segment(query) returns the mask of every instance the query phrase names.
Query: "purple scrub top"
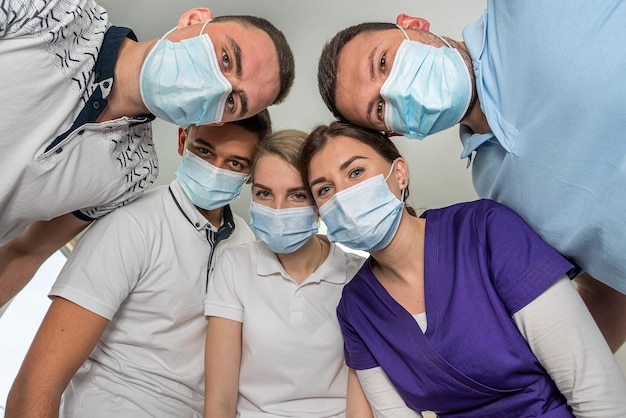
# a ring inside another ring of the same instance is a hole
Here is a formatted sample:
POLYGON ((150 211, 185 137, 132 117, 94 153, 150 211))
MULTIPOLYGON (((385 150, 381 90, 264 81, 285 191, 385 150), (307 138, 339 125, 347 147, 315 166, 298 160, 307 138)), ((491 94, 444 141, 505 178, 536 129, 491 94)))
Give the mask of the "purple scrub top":
POLYGON ((374 260, 370 258, 344 290, 337 312, 344 337, 345 358, 349 367, 359 370, 381 366, 389 377, 408 406, 418 411, 430 410, 442 417, 574 417, 564 398, 532 352, 513 320, 512 315, 532 301, 566 273, 574 273, 573 266, 536 235, 522 219, 506 207, 488 199, 428 211, 422 216, 426 218, 424 287, 428 325, 425 335, 411 314, 395 301, 378 281, 371 270, 374 260))

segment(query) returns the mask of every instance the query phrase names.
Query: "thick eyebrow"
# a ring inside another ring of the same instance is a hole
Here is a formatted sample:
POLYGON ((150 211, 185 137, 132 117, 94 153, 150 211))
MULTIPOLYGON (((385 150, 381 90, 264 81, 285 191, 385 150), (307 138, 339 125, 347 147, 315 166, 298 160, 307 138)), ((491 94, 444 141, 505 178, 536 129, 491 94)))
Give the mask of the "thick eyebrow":
POLYGON ((207 148, 208 148, 214 152, 215 151, 215 147, 210 143, 205 140, 201 137, 198 137, 193 140, 194 145, 201 145, 207 148))
POLYGON ((235 74, 237 77, 241 77, 242 73, 241 54, 241 50, 239 46, 235 40, 228 36, 226 36, 226 38, 230 46, 233 51, 235 60, 235 66, 236 70, 235 74))
POLYGON ((367 159, 367 157, 357 155, 352 157, 340 165, 339 168, 342 172, 344 170, 352 164, 355 160, 362 159, 367 159))
POLYGON ((248 100, 246 92, 242 90, 237 90, 235 93, 239 96, 240 102, 240 110, 238 114, 238 118, 243 118, 248 112, 248 100))
MULTIPOLYGON (((307 190, 305 186, 297 186, 299 187, 289 188, 288 187, 287 192, 290 193, 299 191, 303 191, 306 192, 307 190)), ((253 185, 253 187, 263 189, 268 191, 272 191, 272 188, 270 187, 257 182, 256 181, 253 185)))
POLYGON ((247 157, 243 156, 235 155, 237 154, 233 154, 229 156, 229 159, 232 159, 244 162, 248 166, 250 166, 251 162, 251 159, 247 157))
MULTIPOLYGON (((215 154, 216 154, 216 149, 213 145, 202 138, 198 137, 193 141, 195 146, 200 145, 201 145, 209 149, 215 154)), ((251 163, 251 158, 245 156, 241 156, 236 154, 232 154, 227 157, 227 159, 229 159, 241 161, 248 165, 248 167, 251 163)))
POLYGON ((289 188, 287 190, 288 193, 299 192, 304 192, 308 194, 306 187, 302 186, 297 186, 299 187, 289 188))
POLYGON ((370 80, 373 81, 375 80, 374 59, 374 55, 375 56, 378 50, 378 45, 376 45, 371 52, 368 57, 369 70, 370 76, 370 80))
MULTIPOLYGON (((375 75, 374 58, 378 50, 378 45, 375 45, 368 57, 368 64, 370 76, 370 79, 372 82, 375 81, 375 75)), ((377 99, 378 98, 374 98, 373 100, 368 103, 366 117, 369 123, 372 124, 371 113, 376 103, 377 99)))
MULTIPOLYGON (((344 170, 348 167, 355 161, 359 159, 369 159, 366 157, 357 155, 352 157, 343 163, 339 166, 340 171, 344 170)), ((327 181, 327 179, 323 176, 318 178, 311 181, 309 186, 311 189, 314 185, 327 181)))
MULTIPOLYGON (((234 54, 235 74, 236 78, 241 78, 243 73, 242 70, 242 55, 241 50, 239 46, 235 40, 228 36, 226 36, 228 42, 234 54)), ((240 98, 240 110, 238 114, 238 118, 243 118, 248 112, 248 103, 247 94, 243 90, 239 90, 235 92, 240 98)))

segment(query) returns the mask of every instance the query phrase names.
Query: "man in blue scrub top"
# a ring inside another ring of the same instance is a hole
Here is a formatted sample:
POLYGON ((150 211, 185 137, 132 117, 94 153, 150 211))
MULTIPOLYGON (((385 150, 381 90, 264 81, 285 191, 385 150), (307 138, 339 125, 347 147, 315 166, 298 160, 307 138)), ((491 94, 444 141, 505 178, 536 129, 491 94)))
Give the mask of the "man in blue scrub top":
POLYGON ((552 246, 581 266, 585 272, 575 279, 581 294, 612 349, 616 351, 626 339, 626 138, 626 79, 623 75, 626 63, 622 45, 626 44, 626 3, 617 0, 600 3, 590 1, 504 2, 489 1, 485 13, 463 30, 463 43, 431 33, 429 21, 404 15, 397 16, 397 24, 379 23, 357 25, 338 33, 325 47, 320 59, 318 77, 321 94, 330 110, 337 116, 361 126, 418 139, 459 124, 463 146, 462 158, 473 158, 472 172, 475 189, 480 197, 494 199, 514 209, 552 246))

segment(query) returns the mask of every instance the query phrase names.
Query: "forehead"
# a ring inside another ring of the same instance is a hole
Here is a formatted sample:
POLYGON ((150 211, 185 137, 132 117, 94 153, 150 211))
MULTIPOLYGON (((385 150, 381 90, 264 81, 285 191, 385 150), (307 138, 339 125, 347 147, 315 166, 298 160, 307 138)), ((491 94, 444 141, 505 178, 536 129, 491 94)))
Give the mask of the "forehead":
POLYGON ((348 136, 341 135, 331 138, 325 145, 311 160, 309 171, 310 178, 326 175, 326 173, 338 171, 340 166, 349 159, 355 156, 360 156, 372 160, 382 159, 371 146, 358 140, 348 136))
POLYGON ((254 170, 254 182, 262 184, 264 186, 275 188, 281 188, 285 189, 299 187, 305 187, 300 173, 298 169, 280 157, 274 154, 265 154, 258 158, 254 170))
POLYGON ((380 88, 384 80, 380 72, 379 66, 381 58, 384 54, 389 69, 398 47, 404 38, 402 31, 395 29, 387 29, 379 31, 363 32, 357 35, 343 46, 338 55, 336 81, 336 106, 342 115, 355 124, 371 128, 378 128, 372 124, 367 117, 368 105, 379 96, 380 88))
POLYGON ((239 50, 241 64, 241 75, 234 75, 236 82, 235 89, 239 88, 245 91, 250 101, 250 108, 249 115, 255 114, 272 103, 278 94, 280 82, 278 55, 275 45, 270 36, 264 31, 252 25, 233 20, 212 22, 206 26, 205 32, 209 35, 214 46, 219 60, 224 52, 228 53, 230 60, 234 64, 236 49, 239 50))

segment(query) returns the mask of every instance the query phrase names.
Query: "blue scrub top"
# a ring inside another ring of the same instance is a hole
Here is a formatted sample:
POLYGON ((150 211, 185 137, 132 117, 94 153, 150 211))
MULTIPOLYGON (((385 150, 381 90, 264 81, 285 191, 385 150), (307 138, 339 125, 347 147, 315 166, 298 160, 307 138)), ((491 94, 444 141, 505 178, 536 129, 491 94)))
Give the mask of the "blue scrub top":
POLYGON ((496 200, 515 210, 552 246, 573 260, 597 279, 626 294, 626 133, 626 54, 623 49, 626 44, 626 2, 568 0, 510 2, 490 0, 486 11, 480 19, 464 28, 463 36, 473 61, 478 97, 494 135, 473 135, 462 125, 463 158, 475 151, 473 170, 474 186, 479 196, 496 200))

